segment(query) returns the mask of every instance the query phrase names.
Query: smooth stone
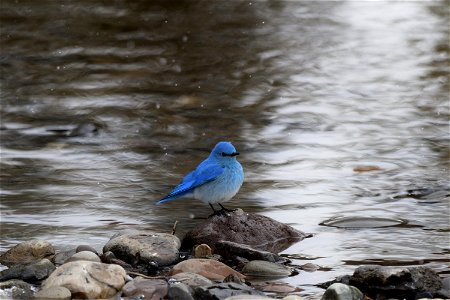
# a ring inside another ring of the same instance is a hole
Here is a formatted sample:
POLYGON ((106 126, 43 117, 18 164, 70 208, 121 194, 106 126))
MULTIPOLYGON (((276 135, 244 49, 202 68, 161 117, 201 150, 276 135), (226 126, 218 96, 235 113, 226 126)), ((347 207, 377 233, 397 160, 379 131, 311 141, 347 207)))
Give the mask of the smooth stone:
POLYGON ((252 286, 256 289, 266 293, 272 293, 285 294, 296 292, 300 292, 301 290, 300 288, 292 286, 286 283, 280 282, 265 282, 261 284, 255 284, 252 286))
POLYGON ((87 251, 92 252, 96 254, 98 257, 98 253, 96 249, 88 245, 79 245, 76 249, 77 254, 78 252, 87 251))
POLYGON ((255 249, 250 246, 229 241, 220 241, 216 243, 216 249, 217 253, 227 259, 232 259, 237 256, 245 258, 249 260, 263 260, 273 262, 280 260, 280 257, 276 254, 266 251, 259 250, 255 249))
POLYGON ((32 283, 37 282, 46 278, 55 270, 55 266, 47 259, 41 259, 40 261, 23 265, 16 265, 12 266, 8 269, 6 269, 0 272, 0 281, 3 281, 11 279, 20 279, 32 283))
POLYGON ((28 299, 32 297, 33 293, 32 288, 31 290, 31 285, 21 280, 13 279, 14 280, 3 281, 5 282, 0 282, 0 290, 12 289, 9 291, 4 295, 0 295, 0 299, 3 299, 3 297, 7 298, 18 299, 28 299))
POLYGON ((289 276, 293 273, 291 269, 283 265, 266 261, 258 260, 254 260, 247 263, 242 270, 242 273, 247 276, 256 277, 284 277, 289 276))
POLYGON ((168 295, 168 299, 175 300, 194 300, 193 292, 191 288, 187 285, 183 283, 176 283, 169 286, 167 297, 168 295))
POLYGON ((214 215, 209 218, 188 232, 183 240, 182 249, 192 249, 195 245, 202 244, 208 244, 215 252, 216 245, 219 241, 224 240, 248 245, 256 249, 278 253, 285 249, 294 243, 311 236, 295 229, 292 227, 262 215, 246 213, 240 209, 225 215, 214 215))
POLYGON ((110 240, 103 248, 103 252, 105 253, 109 251, 113 252, 116 257, 134 266, 142 264, 145 265, 156 262, 160 266, 169 265, 176 261, 179 257, 180 240, 174 235, 162 233, 158 233, 151 231, 126 231, 115 235, 110 240))
POLYGON ((120 266, 112 264, 106 264, 87 261, 76 261, 64 264, 54 271, 42 284, 42 289, 50 289, 59 286, 64 286, 70 290, 73 298, 108 298, 113 296, 125 286, 125 281, 128 277, 125 270, 120 266))
POLYGON ((51 299, 70 300, 71 298, 71 294, 70 290, 66 288, 61 286, 56 286, 58 287, 53 287, 48 289, 44 289, 39 291, 34 295, 33 299, 43 299, 41 300, 47 299, 51 299))
POLYGON ((438 293, 442 286, 442 281, 436 272, 430 268, 422 266, 416 267, 395 267, 372 265, 366 265, 357 268, 349 280, 349 284, 355 286, 363 292, 367 292, 368 296, 375 299, 380 295, 385 295, 394 298, 412 298, 429 297, 438 293))
POLYGON ((224 299, 228 298, 232 296, 243 295, 255 295, 265 297, 263 293, 249 287, 245 285, 238 284, 236 283, 231 282, 225 283, 214 284, 210 286, 204 287, 198 287, 194 288, 194 299, 224 299))
POLYGON ((89 251, 80 251, 82 252, 78 252, 72 255, 66 262, 80 261, 89 261, 96 262, 100 263, 101 261, 99 257, 94 253, 89 251))
POLYGON ((265 297, 267 296, 256 295, 253 295, 241 294, 242 295, 238 295, 225 298, 225 300, 272 300, 276 298, 265 297))
POLYGON ((305 299, 298 295, 289 295, 281 299, 284 300, 301 300, 305 299))
POLYGON ((360 290, 355 287, 340 283, 335 283, 330 286, 327 289, 323 295, 321 299, 322 300, 363 300, 364 296, 360 290))
POLYGON ((72 250, 62 251, 61 251, 57 253, 53 256, 51 260, 54 264, 58 266, 64 264, 70 257, 76 253, 76 249, 70 249, 72 250))
POLYGON ((222 263, 218 261, 209 259, 189 259, 179 263, 173 267, 170 274, 173 275, 184 272, 190 272, 194 273, 199 274, 211 280, 216 280, 223 281, 225 277, 231 274, 234 274, 240 278, 245 278, 245 276, 222 263))
POLYGON ((142 297, 145 299, 152 299, 156 300, 163 299, 167 295, 168 291, 168 284, 165 280, 159 279, 146 279, 138 277, 133 280, 126 283, 122 290, 122 297, 142 297))
POLYGON ((55 253, 55 249, 53 247, 49 242, 41 240, 33 240, 25 242, 16 245, 1 255, 0 256, 0 263, 9 267, 18 264, 25 264, 37 261, 52 255, 55 253))
POLYGON ((212 249, 206 244, 201 244, 197 246, 196 246, 194 250, 194 254, 195 258, 206 258, 212 255, 212 249))
POLYGON ((194 273, 190 272, 182 272, 171 276, 172 279, 174 279, 178 282, 185 284, 190 287, 205 286, 212 285, 213 283, 211 280, 199 274, 194 273))

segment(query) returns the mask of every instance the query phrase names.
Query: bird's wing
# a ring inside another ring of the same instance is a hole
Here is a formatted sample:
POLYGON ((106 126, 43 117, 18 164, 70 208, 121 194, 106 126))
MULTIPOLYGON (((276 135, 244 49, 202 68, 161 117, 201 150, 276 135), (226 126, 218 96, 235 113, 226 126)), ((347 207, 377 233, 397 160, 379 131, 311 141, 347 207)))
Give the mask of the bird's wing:
POLYGON ((182 196, 192 191, 193 189, 206 183, 212 181, 224 172, 224 168, 216 163, 205 160, 193 171, 187 174, 183 179, 181 183, 177 186, 165 197, 156 203, 159 204, 182 196))

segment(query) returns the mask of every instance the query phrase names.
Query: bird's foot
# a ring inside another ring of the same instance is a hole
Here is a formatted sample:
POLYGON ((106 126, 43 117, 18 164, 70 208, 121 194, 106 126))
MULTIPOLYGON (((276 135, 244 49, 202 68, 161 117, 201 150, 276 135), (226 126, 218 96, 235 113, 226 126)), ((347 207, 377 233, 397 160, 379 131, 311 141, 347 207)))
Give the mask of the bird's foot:
POLYGON ((225 208, 222 204, 219 203, 219 205, 221 208, 220 212, 221 211, 228 212, 233 212, 237 210, 238 209, 229 209, 225 208))
POLYGON ((209 218, 213 216, 225 216, 223 215, 229 216, 229 214, 228 213, 236 211, 238 209, 228 209, 223 206, 219 203, 219 206, 222 208, 219 210, 215 210, 211 203, 210 205, 213 210, 213 213, 207 217, 209 218))

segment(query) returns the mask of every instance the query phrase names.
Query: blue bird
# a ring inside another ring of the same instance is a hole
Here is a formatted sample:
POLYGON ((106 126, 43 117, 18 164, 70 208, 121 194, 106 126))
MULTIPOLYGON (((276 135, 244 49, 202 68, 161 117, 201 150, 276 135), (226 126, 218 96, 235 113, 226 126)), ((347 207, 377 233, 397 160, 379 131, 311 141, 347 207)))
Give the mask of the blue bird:
POLYGON ((207 159, 200 163, 195 170, 187 174, 183 179, 180 184, 175 187, 168 195, 157 202, 157 204, 163 203, 170 200, 178 198, 194 198, 210 205, 215 214, 219 214, 225 211, 233 211, 223 207, 221 203, 229 200, 239 191, 244 179, 244 173, 241 165, 235 157, 239 154, 231 143, 222 141, 217 144, 211 152, 207 159), (213 204, 218 203, 222 210, 215 211, 213 204))

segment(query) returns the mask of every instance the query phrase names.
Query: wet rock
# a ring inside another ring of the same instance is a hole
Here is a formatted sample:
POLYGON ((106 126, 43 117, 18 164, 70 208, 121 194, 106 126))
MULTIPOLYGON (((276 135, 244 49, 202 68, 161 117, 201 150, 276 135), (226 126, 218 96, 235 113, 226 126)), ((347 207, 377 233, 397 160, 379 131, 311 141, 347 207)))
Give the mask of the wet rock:
POLYGON ((330 286, 327 289, 324 294, 322 298, 322 300, 363 300, 364 296, 360 290, 355 287, 340 283, 335 283, 330 286))
POLYGON ((54 287, 47 289, 45 289, 41 290, 34 295, 33 299, 43 299, 41 300, 47 299, 70 300, 71 298, 71 294, 70 290, 66 288, 61 286, 56 286, 58 287, 54 287))
POLYGON ((273 262, 275 262, 281 259, 278 255, 270 252, 255 249, 250 246, 229 241, 220 241, 216 243, 216 250, 220 255, 226 259, 231 259, 238 256, 245 258, 249 260, 263 260, 273 262))
POLYGON ((78 252, 72 255, 66 262, 80 261, 80 260, 84 261, 101 262, 100 258, 94 253, 89 251, 80 251, 82 252, 78 252))
POLYGON ((192 249, 195 245, 202 244, 207 244, 215 251, 216 245, 219 241, 224 240, 248 245, 257 249, 277 253, 285 249, 293 243, 310 236, 291 227, 267 217, 260 215, 246 213, 239 209, 226 215, 215 215, 209 218, 192 230, 187 233, 182 244, 182 249, 192 249))
POLYGON ((442 279, 442 288, 438 291, 436 296, 447 299, 450 299, 450 277, 447 277, 442 279))
POLYGON ((300 266, 301 270, 308 272, 314 272, 322 268, 318 265, 311 263, 307 263, 305 264, 304 264, 300 266))
POLYGON ((50 256, 54 254, 55 252, 54 248, 49 242, 41 240, 32 240, 25 242, 21 243, 13 247, 1 255, 0 256, 0 263, 5 265, 9 267, 16 264, 25 264, 37 261, 50 256))
POLYGON ((61 251, 55 254, 51 259, 52 262, 57 266, 64 264, 70 257, 76 253, 76 250, 74 249, 70 249, 72 250, 62 251, 61 251))
POLYGON ((179 282, 191 287, 203 286, 207 286, 213 284, 213 282, 207 278, 199 274, 194 273, 190 272, 182 272, 171 276, 171 278, 179 282))
POLYGON ((286 294, 296 292, 300 292, 301 290, 300 288, 293 286, 290 285, 286 283, 280 282, 265 282, 265 283, 253 285, 254 288, 263 292, 268 293, 286 294))
POLYGON ((427 267, 392 267, 367 265, 359 267, 355 270, 353 275, 349 278, 349 283, 369 295, 372 299, 377 299, 380 294, 385 297, 413 299, 423 297, 431 297, 436 294, 442 288, 442 283, 437 273, 427 267))
POLYGON ((167 295, 168 291, 168 284, 165 280, 159 279, 146 279, 138 277, 133 280, 129 282, 123 287, 122 292, 122 296, 127 297, 142 297, 145 299, 149 299, 156 300, 163 299, 167 295))
POLYGON ((104 246, 103 251, 105 253, 109 251, 113 252, 116 257, 132 265, 156 263, 160 266, 169 265, 177 260, 180 246, 180 241, 176 236, 168 234, 152 232, 152 231, 131 231, 120 233, 112 237, 108 243, 104 246))
POLYGON ((224 299, 228 298, 232 296, 243 295, 253 295, 265 297, 263 293, 244 285, 237 284, 237 283, 230 282, 228 283, 224 283, 214 284, 210 286, 204 287, 200 287, 194 288, 194 299, 224 299))
POLYGON ((92 247, 88 245, 79 245, 76 249, 76 253, 84 251, 89 251, 95 253, 98 257, 98 253, 95 248, 92 247))
POLYGON ((12 279, 20 279, 29 282, 33 283, 42 280, 46 278, 55 270, 55 266, 47 259, 42 259, 40 261, 24 265, 16 265, 12 266, 8 269, 6 269, 0 272, 0 281, 12 279))
POLYGON ((21 280, 19 280, 13 279, 15 280, 10 280, 2 282, 0 282, 0 290, 9 290, 7 291, 3 291, 3 296, 1 293, 0 296, 1 299, 5 298, 20 299, 28 299, 32 297, 33 293, 31 287, 31 285, 21 280))
POLYGON ((266 296, 258 295, 250 295, 242 294, 240 295, 232 296, 225 299, 226 300, 266 300, 275 299, 266 296))
POLYGON ((284 300, 302 300, 304 299, 300 296, 296 295, 289 295, 281 299, 284 300))
POLYGON ((251 261, 244 266, 242 273, 247 276, 256 277, 275 277, 273 278, 290 276, 293 270, 283 265, 266 261, 255 260, 251 261))
POLYGON ((206 244, 203 244, 196 246, 194 250, 194 254, 195 258, 206 258, 211 256, 212 254, 212 249, 206 244))
POLYGON ((190 287, 185 284, 181 283, 175 283, 177 284, 173 284, 169 287, 167 297, 168 295, 168 299, 175 300, 194 300, 193 291, 190 287))
POLYGON ((225 277, 231 274, 234 274, 240 278, 245 278, 245 276, 236 271, 224 264, 220 262, 214 260, 206 259, 189 259, 179 263, 173 267, 171 271, 171 275, 173 275, 184 272, 190 272, 194 273, 199 274, 211 280, 218 280, 223 281, 225 277))
POLYGON ((110 264, 106 264, 87 261, 76 261, 64 264, 57 269, 46 279, 42 285, 42 289, 49 289, 60 286, 65 287, 70 290, 73 298, 107 298, 111 297, 121 290, 125 283, 125 279, 128 277, 125 271, 121 266, 110 264))

